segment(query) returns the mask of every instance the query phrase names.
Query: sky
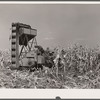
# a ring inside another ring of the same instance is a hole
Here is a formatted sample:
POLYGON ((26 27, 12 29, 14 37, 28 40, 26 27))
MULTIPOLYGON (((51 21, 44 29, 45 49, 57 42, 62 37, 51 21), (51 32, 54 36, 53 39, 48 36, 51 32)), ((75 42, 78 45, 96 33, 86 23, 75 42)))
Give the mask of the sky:
POLYGON ((57 46, 66 47, 73 44, 78 43, 92 47, 98 44, 99 46, 100 44, 100 4, 0 4, 0 48, 1 50, 8 49, 11 47, 10 44, 9 37, 11 33, 11 26, 12 22, 18 22, 26 24, 31 25, 32 28, 37 29, 37 43, 45 48, 48 47, 55 47, 57 46))

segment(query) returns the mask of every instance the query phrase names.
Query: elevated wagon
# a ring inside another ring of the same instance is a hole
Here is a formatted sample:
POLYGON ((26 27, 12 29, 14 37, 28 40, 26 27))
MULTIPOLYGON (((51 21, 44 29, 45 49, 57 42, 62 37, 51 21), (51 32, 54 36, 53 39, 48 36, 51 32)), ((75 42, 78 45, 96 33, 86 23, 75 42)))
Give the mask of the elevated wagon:
POLYGON ((12 68, 15 69, 19 68, 19 66, 30 66, 35 62, 33 61, 37 61, 37 54, 35 48, 35 47, 37 44, 36 38, 37 34, 37 30, 36 29, 32 29, 30 25, 28 25, 21 23, 12 23, 12 28, 11 43, 11 54, 12 68))

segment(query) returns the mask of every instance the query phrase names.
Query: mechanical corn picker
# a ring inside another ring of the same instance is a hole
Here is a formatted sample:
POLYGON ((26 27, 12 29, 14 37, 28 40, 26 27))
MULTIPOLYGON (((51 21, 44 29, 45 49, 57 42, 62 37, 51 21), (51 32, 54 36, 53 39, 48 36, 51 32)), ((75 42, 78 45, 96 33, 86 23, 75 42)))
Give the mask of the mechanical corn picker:
POLYGON ((20 23, 12 23, 12 27, 11 42, 11 56, 12 68, 15 69, 19 68, 19 66, 32 66, 30 65, 34 64, 35 61, 37 61, 37 54, 35 48, 35 47, 37 44, 36 38, 37 34, 37 30, 36 29, 32 29, 30 25, 28 25, 20 23))

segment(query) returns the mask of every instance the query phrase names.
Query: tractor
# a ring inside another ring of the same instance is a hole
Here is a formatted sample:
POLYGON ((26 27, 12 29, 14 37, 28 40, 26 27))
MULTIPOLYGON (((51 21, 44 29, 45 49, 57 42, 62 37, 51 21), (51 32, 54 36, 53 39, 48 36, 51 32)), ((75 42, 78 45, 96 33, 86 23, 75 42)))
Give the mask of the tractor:
POLYGON ((43 65, 51 67, 53 64, 53 59, 51 63, 50 56, 48 54, 41 46, 37 45, 36 37, 37 35, 37 31, 36 29, 32 29, 30 25, 28 25, 21 23, 12 23, 12 27, 11 42, 11 60, 12 66, 11 64, 11 69, 24 69, 22 68, 35 69, 33 68, 37 69, 39 68, 43 69, 43 65), (50 58, 50 59, 46 59, 49 58, 50 58))

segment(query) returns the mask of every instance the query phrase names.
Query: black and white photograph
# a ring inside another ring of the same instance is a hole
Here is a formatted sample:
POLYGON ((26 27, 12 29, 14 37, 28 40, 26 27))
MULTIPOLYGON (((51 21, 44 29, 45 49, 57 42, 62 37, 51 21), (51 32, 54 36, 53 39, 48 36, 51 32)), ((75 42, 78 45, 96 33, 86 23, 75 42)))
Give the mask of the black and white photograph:
POLYGON ((0 89, 100 89, 100 10, 100 4, 52 4, 19 4, 12 4, 0 4, 0 89))

